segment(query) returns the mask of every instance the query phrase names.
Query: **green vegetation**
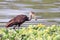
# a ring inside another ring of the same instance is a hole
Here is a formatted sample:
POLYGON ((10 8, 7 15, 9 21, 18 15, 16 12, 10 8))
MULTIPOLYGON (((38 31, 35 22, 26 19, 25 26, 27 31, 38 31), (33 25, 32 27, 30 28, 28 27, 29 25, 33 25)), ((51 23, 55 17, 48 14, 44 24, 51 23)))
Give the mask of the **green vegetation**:
POLYGON ((30 26, 26 28, 24 27, 23 27, 18 30, 19 29, 13 30, 15 29, 9 29, 7 30, 3 28, 0 28, 0 38, 2 38, 2 40, 60 40, 60 26, 53 25, 51 26, 46 26, 42 24, 37 24, 39 25, 28 25, 30 26))

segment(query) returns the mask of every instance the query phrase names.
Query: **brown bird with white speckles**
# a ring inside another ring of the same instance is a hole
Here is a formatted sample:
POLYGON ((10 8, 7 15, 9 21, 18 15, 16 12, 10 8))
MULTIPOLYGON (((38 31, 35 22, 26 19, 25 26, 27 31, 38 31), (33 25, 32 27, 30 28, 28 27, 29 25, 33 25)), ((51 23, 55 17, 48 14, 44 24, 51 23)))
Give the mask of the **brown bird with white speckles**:
POLYGON ((7 23, 6 28, 14 26, 13 28, 15 29, 16 26, 18 25, 18 28, 21 26, 21 24, 23 24, 25 21, 30 21, 32 19, 32 17, 34 17, 35 14, 34 14, 34 12, 32 12, 32 11, 29 13, 29 17, 27 17, 26 15, 18 15, 12 19, 7 23), (14 25, 15 25, 15 26, 14 25))

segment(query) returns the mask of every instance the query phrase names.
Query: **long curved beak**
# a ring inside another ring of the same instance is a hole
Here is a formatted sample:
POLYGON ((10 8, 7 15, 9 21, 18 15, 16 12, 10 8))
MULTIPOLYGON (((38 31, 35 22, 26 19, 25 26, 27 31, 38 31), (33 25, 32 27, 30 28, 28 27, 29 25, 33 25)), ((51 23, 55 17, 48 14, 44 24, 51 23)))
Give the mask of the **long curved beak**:
POLYGON ((37 20, 36 16, 35 18, 34 18, 36 22, 37 20))
POLYGON ((35 15, 33 15, 33 17, 35 20, 36 22, 37 20, 37 19, 35 15))
POLYGON ((35 13, 31 11, 30 13, 30 17, 29 17, 31 21, 32 18, 35 19, 36 22, 37 20, 35 13))

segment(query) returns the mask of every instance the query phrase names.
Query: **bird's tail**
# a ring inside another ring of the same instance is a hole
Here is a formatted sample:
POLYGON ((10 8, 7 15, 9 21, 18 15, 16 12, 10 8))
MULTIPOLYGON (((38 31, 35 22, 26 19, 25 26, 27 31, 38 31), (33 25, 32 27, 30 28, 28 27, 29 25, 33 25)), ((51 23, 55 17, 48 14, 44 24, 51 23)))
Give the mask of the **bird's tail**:
POLYGON ((13 21, 9 22, 6 24, 6 28, 13 26, 13 21))

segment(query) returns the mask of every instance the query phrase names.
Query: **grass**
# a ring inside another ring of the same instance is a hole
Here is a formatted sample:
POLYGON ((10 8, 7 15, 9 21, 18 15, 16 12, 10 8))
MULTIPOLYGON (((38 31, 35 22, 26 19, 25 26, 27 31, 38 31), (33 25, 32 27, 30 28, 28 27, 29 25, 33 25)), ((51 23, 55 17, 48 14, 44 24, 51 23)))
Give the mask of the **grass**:
POLYGON ((60 40, 60 30, 60 26, 56 25, 46 26, 42 24, 37 24, 39 25, 29 25, 29 26, 25 28, 26 27, 22 27, 21 29, 18 30, 18 29, 13 30, 15 29, 10 29, 0 28, 0 36, 2 40, 53 40, 51 39, 55 40, 59 40, 58 39, 60 40))

